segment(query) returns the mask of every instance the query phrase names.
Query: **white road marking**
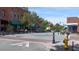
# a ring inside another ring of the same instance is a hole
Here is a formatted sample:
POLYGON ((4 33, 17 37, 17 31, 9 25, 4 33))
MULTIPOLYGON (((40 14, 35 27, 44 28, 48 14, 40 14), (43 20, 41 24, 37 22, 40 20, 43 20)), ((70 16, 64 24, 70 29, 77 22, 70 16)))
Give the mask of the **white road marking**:
POLYGON ((29 47, 29 43, 30 44, 28 40, 27 42, 23 42, 11 44, 9 45, 16 46, 20 46, 29 47))
POLYGON ((56 47, 52 47, 53 50, 57 50, 57 48, 56 47))
POLYGON ((29 47, 30 42, 29 44, 29 42, 25 42, 25 47, 29 47))
POLYGON ((16 45, 19 46, 24 46, 22 45, 16 45))

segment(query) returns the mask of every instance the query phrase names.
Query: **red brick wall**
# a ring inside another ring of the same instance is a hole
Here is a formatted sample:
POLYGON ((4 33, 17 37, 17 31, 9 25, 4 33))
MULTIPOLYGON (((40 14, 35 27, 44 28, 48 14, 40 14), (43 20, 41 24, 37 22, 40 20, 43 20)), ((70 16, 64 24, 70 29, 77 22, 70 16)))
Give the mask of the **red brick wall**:
POLYGON ((0 10, 3 10, 5 14, 5 16, 1 18, 0 19, 5 20, 11 20, 12 18, 12 13, 15 13, 13 12, 23 15, 24 11, 22 8, 14 7, 0 7, 0 10))
MULTIPOLYGON (((0 20, 7 20, 5 21, 16 20, 14 19, 13 18, 13 13, 14 13, 18 14, 23 15, 25 11, 21 8, 15 7, 0 7, 0 12, 4 11, 4 16, 2 17, 0 17, 0 20)), ((0 24, 0 28, 4 27, 7 28, 9 27, 9 24, 5 25, 6 24, 0 24)), ((18 20, 22 20, 20 17, 19 19, 15 19, 18 20)))
POLYGON ((67 19, 67 23, 78 23, 77 32, 79 32, 79 18, 77 17, 68 17, 67 19))
POLYGON ((79 23, 79 18, 77 17, 68 17, 67 19, 67 23, 79 23))

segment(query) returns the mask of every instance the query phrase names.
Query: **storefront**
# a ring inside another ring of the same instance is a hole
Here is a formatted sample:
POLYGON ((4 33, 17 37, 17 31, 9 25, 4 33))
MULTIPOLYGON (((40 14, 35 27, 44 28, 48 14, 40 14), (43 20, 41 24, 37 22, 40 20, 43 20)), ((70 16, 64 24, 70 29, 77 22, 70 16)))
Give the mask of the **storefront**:
POLYGON ((9 24, 12 26, 12 30, 15 32, 21 31, 20 30, 22 23, 19 21, 15 20, 11 20, 10 22, 9 20, 9 24))
POLYGON ((0 33, 2 31, 6 32, 7 30, 8 25, 8 21, 4 20, 0 20, 0 33))
POLYGON ((69 23, 67 24, 68 28, 68 31, 72 33, 77 33, 77 28, 78 24, 76 23, 69 23))

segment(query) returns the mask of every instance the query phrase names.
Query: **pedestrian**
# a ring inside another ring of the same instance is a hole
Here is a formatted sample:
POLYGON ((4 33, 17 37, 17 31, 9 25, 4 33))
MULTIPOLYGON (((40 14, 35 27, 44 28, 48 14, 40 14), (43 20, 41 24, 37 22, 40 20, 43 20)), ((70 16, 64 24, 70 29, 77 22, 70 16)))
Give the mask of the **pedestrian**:
POLYGON ((67 38, 70 39, 70 32, 67 33, 67 38))
POLYGON ((65 35, 66 38, 70 39, 70 33, 68 31, 65 35))

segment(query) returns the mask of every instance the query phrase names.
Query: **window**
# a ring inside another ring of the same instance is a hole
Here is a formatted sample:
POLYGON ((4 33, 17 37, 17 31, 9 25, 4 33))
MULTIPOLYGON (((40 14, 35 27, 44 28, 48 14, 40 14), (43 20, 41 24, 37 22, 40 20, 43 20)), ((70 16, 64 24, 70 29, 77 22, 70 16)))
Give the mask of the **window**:
POLYGON ((15 13, 12 13, 12 19, 14 20, 18 20, 18 16, 17 13, 13 12, 15 13))
POLYGON ((0 10, 0 17, 4 17, 4 11, 0 10))

